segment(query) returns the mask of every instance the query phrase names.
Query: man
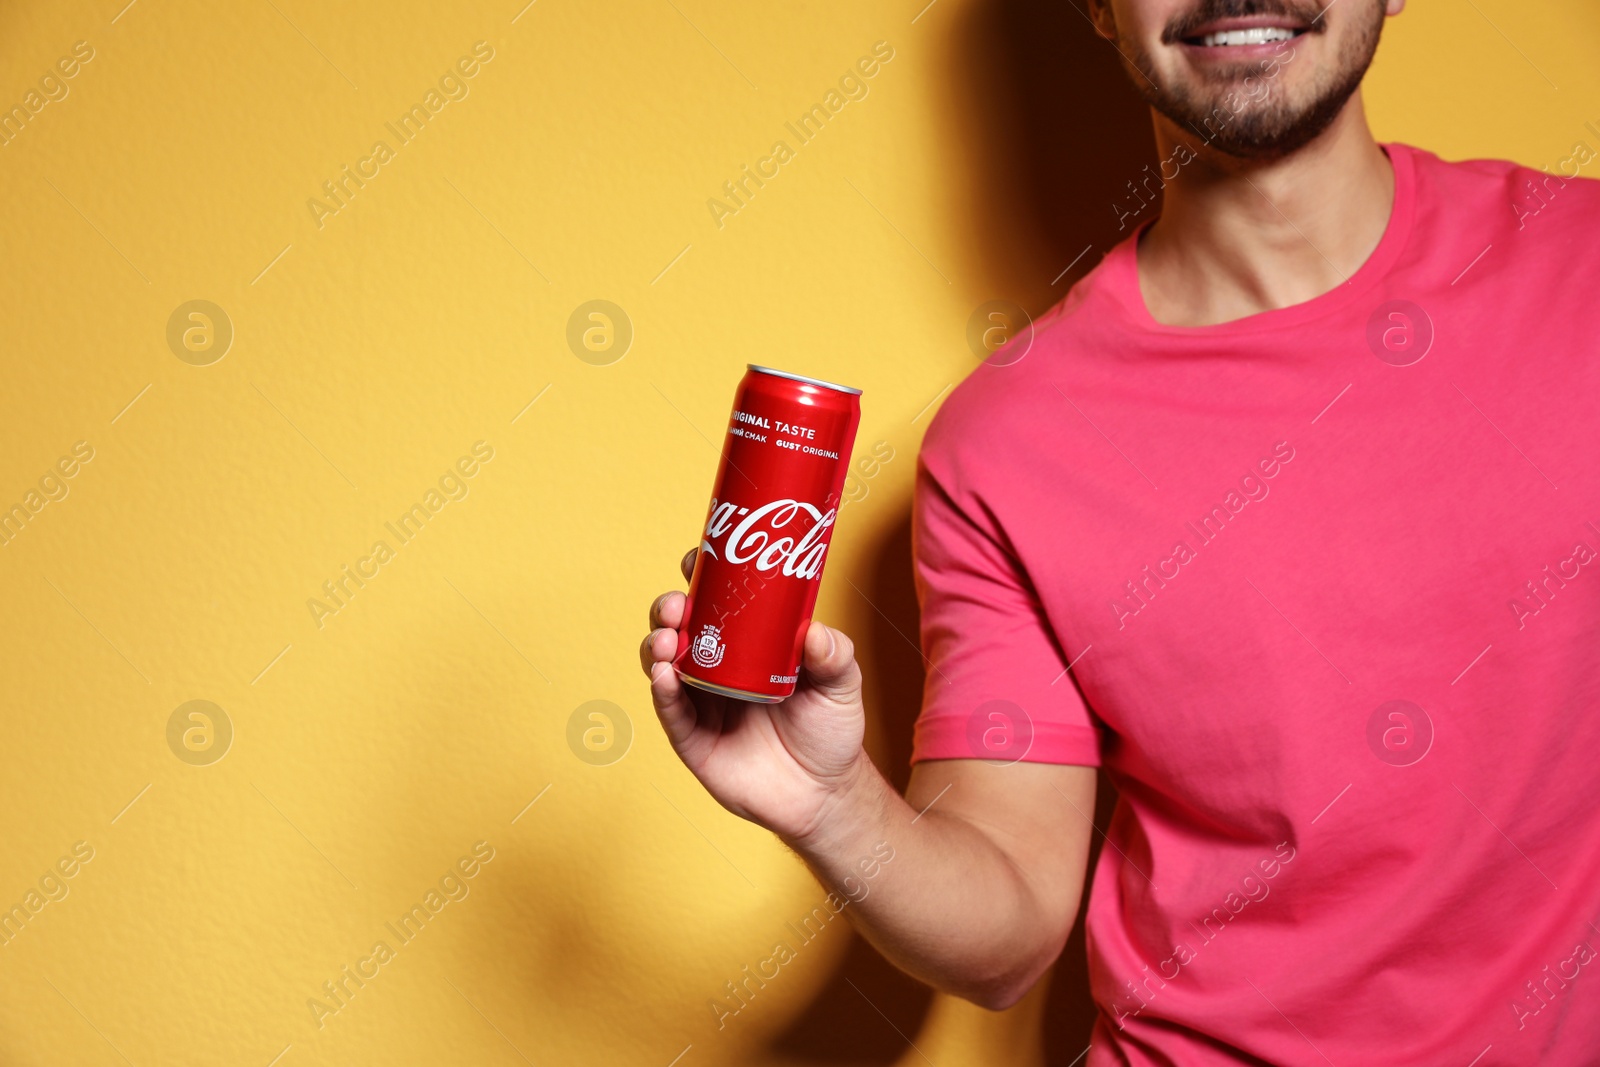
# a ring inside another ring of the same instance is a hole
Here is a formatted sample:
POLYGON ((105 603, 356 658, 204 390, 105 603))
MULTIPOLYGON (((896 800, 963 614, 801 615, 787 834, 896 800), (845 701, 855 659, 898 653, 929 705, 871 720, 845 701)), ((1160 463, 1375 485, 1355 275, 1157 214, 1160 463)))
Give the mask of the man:
MULTIPOLYGON (((1020 999, 1061 952, 1084 890, 1096 765, 1110 774, 1120 797, 1091 885, 1086 934, 1098 1017, 1087 1064, 1582 1064, 1600 1053, 1600 821, 1592 813, 1600 772, 1600 359, 1600 184, 1499 162, 1447 163, 1420 149, 1373 141, 1358 91, 1384 22, 1404 0, 1090 0, 1091 13, 1151 105, 1165 188, 1161 216, 1116 248, 1022 341, 992 357, 954 391, 928 430, 918 465, 913 532, 927 677, 907 796, 899 797, 864 755, 860 674, 844 634, 814 622, 805 641, 806 686, 779 706, 736 705, 686 689, 670 670, 683 595, 658 598, 642 653, 661 723, 684 762, 724 806, 777 832, 834 889, 884 840, 896 856, 849 916, 884 956, 926 983, 998 1010, 1020 999)), ((1569 176, 1595 155, 1589 142, 1560 164, 1569 176)))

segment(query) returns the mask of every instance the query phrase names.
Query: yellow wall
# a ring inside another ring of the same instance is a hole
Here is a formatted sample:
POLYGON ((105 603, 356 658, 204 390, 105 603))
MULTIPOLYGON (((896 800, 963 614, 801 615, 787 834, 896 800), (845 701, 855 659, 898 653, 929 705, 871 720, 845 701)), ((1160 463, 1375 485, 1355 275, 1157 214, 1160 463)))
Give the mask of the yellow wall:
MULTIPOLYGON (((0 152, 4 202, 0 507, 55 494, 0 551, 4 828, 0 838, 0 906, 54 895, 0 951, 0 1064, 457 1063, 775 1064, 781 1062, 976 1062, 980 1034, 1007 1034, 1006 1063, 1033 1059, 1044 990, 1005 1018, 918 995, 832 926, 719 1031, 708 1003, 823 896, 798 861, 767 834, 724 813, 679 765, 659 734, 635 658, 647 607, 698 533, 731 389, 749 359, 864 387, 859 456, 881 441, 895 458, 858 476, 867 496, 844 511, 819 613, 859 637, 872 685, 874 754, 902 780, 919 669, 904 526, 913 461, 930 404, 975 364, 965 336, 974 308, 997 298, 1044 311, 1114 238, 1112 197, 1149 157, 1144 119, 1075 8, 1039 0, 753 5, 697 0, 418 4, 97 2, 0 6, 0 104, 10 107, 81 40, 94 53, 0 152), (620 361, 580 360, 565 340, 573 309, 600 298, 624 308, 634 336, 620 361), (587 763, 567 741, 574 711, 597 699, 620 706, 633 735, 620 761, 587 763), (882 40, 894 54, 809 145, 784 129, 882 40), (409 145, 385 129, 481 41, 492 53, 409 145), (706 202, 783 139, 795 152, 763 189, 722 223, 706 202), (321 1027, 306 1003, 381 940, 394 956, 321 1027), (196 352, 168 342, 169 318, 194 299, 220 307, 234 336, 196 352), (387 929, 461 860, 472 874, 410 944, 387 929), (382 139, 394 153, 337 213, 306 204, 382 139), (337 613, 307 605, 381 539, 393 553, 337 613), (443 479, 449 499, 408 544, 385 529, 443 479), (187 702, 211 702, 209 741, 187 702)), ((1378 133, 1465 155, 1555 164, 1600 116, 1599 15, 1585 0, 1418 3, 1390 28, 1369 86, 1378 133)))

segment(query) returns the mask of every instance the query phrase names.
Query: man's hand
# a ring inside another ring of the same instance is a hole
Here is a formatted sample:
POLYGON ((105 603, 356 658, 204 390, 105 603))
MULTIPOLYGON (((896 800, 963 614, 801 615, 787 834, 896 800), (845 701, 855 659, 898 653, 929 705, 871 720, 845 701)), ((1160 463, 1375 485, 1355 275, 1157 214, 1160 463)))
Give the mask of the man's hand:
MULTIPOLYGON (((687 596, 674 590, 655 599, 649 612, 651 631, 640 648, 641 666, 651 680, 652 699, 659 719, 679 757, 711 794, 731 812, 771 829, 785 839, 805 839, 819 829, 834 802, 870 767, 863 748, 865 718, 861 695, 861 677, 848 636, 814 620, 804 640, 801 678, 794 694, 774 704, 753 703, 715 694, 682 683, 671 664, 678 651, 678 635, 687 596)), ((680 564, 686 580, 691 576, 697 549, 691 549, 680 564)))
MULTIPOLYGON (((725 808, 774 831, 804 859, 825 886, 850 900, 849 921, 886 957, 914 977, 997 1011, 1016 1003, 1058 956, 1072 927, 1083 889, 1095 796, 1094 767, 1024 762, 1000 767, 978 758, 924 760, 914 767, 906 797, 901 797, 865 755, 860 673, 848 637, 815 621, 805 636, 801 682, 792 696, 776 704, 751 703, 713 694, 682 683, 673 668, 686 597, 676 590, 659 596, 650 609, 651 632, 641 645, 641 665, 651 680, 652 699, 667 736, 688 768, 725 808), (878 871, 866 893, 863 863, 878 871)), ((681 563, 686 578, 693 572, 694 550, 681 563)))

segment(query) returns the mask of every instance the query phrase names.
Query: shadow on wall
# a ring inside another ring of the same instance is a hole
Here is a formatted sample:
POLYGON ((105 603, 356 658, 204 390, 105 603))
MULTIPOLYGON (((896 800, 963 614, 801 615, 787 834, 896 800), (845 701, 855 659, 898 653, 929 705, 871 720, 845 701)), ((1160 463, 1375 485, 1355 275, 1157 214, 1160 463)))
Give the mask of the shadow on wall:
POLYGON ((1140 222, 1159 214, 1159 173, 1148 108, 1136 92, 1113 44, 1099 37, 1088 19, 1086 0, 991 0, 966 7, 946 38, 948 79, 940 110, 950 118, 948 145, 951 168, 965 178, 969 191, 962 211, 971 258, 993 288, 992 297, 1013 299, 1036 316, 1049 308, 1140 222))
MULTIPOLYGON (((1130 84, 1113 47, 1095 34, 1080 0, 997 0, 962 7, 941 32, 947 75, 938 108, 947 121, 949 164, 967 198, 962 211, 968 252, 996 298, 1012 299, 1037 317, 1049 308, 1138 222, 1157 213, 1157 203, 1142 207, 1130 191, 1156 163, 1147 109, 1130 84)), ((823 1065, 890 1065, 902 1060, 928 1015, 933 993, 900 972, 854 934, 851 949, 821 993, 770 1049, 775 1062, 823 1065)), ((870 629, 857 636, 873 716, 867 744, 875 762, 902 790, 909 777, 910 745, 923 679, 907 515, 872 555, 874 565, 850 579, 872 604, 870 629)), ((1074 1063, 1087 1046, 1095 1012, 1089 993, 1081 910, 1078 923, 1049 984, 1042 1033, 1045 1063, 1062 1067, 1074 1063)), ((1115 794, 1102 774, 1095 821, 1102 831, 1109 821, 1115 794)), ((1100 850, 1098 834, 1089 857, 1091 869, 1100 850)))

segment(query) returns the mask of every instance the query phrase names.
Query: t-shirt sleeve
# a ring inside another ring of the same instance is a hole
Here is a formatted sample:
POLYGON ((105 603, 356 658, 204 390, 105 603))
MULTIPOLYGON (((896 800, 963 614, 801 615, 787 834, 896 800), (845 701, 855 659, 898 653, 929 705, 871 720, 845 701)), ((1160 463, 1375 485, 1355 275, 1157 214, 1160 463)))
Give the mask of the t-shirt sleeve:
POLYGON ((993 517, 978 501, 954 499, 920 456, 913 501, 912 538, 915 583, 921 611, 920 633, 925 662, 925 684, 910 760, 974 758, 1099 766, 1101 737, 1077 687, 1066 673, 1067 664, 1041 603, 993 517))

